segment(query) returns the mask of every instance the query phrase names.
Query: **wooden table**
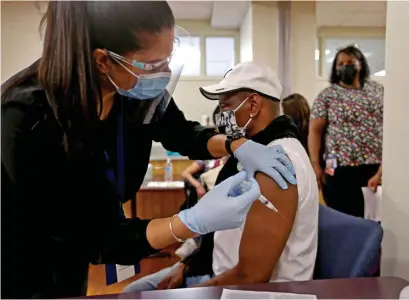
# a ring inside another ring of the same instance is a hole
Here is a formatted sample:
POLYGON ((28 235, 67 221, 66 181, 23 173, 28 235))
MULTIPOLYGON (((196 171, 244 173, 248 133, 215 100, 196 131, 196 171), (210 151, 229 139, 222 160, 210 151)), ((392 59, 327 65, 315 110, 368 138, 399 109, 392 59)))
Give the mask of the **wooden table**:
MULTIPOLYGON (((146 185, 142 185, 135 198, 132 199, 124 204, 124 210, 127 217, 137 217, 141 219, 152 219, 170 217, 179 212, 180 207, 186 198, 183 187, 147 187, 146 185)), ((175 176, 174 181, 184 181, 180 176, 175 176)), ((153 181, 163 181, 163 177, 153 178, 153 181)))
MULTIPOLYGON (((333 279, 329 280, 320 280, 301 282, 272 283, 241 286, 231 286, 227 288, 234 289, 295 293, 310 294, 316 295, 318 299, 398 299, 400 292, 405 286, 409 285, 409 281, 394 277, 380 277, 376 278, 333 279)), ((223 287, 207 287, 205 288, 199 288, 181 289, 149 292, 98 296, 85 298, 134 299, 220 299, 223 287)))

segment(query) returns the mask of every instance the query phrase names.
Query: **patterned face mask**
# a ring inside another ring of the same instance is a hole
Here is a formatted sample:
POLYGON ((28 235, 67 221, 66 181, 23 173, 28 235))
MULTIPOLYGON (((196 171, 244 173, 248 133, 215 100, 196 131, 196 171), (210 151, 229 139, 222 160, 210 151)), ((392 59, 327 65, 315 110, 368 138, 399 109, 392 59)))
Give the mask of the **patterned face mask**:
POLYGON ((243 127, 239 127, 237 123, 235 114, 243 105, 248 99, 248 96, 236 109, 232 110, 223 111, 219 112, 216 116, 216 125, 218 128, 219 132, 224 134, 230 138, 234 139, 238 139, 245 136, 247 126, 248 126, 252 119, 250 116, 249 119, 243 127))

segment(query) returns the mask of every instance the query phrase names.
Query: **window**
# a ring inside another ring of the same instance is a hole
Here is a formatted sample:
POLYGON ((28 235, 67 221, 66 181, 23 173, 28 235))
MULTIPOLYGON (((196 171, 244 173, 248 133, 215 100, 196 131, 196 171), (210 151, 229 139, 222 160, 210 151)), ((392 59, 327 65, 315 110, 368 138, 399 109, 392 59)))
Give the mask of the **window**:
POLYGON ((200 37, 189 37, 185 36, 183 37, 178 37, 180 43, 180 47, 189 48, 193 48, 194 51, 187 51, 188 55, 185 62, 183 70, 181 76, 201 76, 201 66, 200 43, 200 37))
POLYGON ((343 47, 350 45, 354 45, 358 47, 362 52, 365 56, 368 62, 371 73, 371 75, 380 76, 385 76, 385 38, 328 38, 324 40, 324 46, 325 52, 321 57, 325 60, 324 64, 325 72, 324 76, 329 76, 331 69, 334 57, 338 50, 343 47))
POLYGON ((232 37, 207 37, 205 45, 206 45, 206 76, 224 76, 227 71, 234 67, 235 61, 235 39, 232 37))

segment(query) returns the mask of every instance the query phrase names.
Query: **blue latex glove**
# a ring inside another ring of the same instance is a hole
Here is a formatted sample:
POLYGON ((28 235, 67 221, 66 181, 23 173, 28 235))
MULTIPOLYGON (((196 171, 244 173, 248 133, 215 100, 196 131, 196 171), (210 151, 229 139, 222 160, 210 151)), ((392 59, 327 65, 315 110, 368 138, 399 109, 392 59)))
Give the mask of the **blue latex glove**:
POLYGON ((242 225, 253 202, 259 198, 260 194, 260 188, 255 179, 251 179, 251 188, 237 197, 230 197, 228 194, 231 189, 246 180, 246 172, 240 172, 217 185, 201 198, 195 206, 189 209, 181 211, 178 215, 180 219, 190 231, 200 234, 205 234, 211 232, 237 228, 242 225))
POLYGON ((291 161, 282 147, 278 145, 270 147, 259 144, 249 140, 242 145, 234 152, 234 156, 241 162, 247 174, 249 180, 254 177, 254 174, 258 171, 264 173, 270 177, 283 189, 287 189, 288 186, 284 179, 285 179, 292 184, 296 184, 295 171, 291 161))

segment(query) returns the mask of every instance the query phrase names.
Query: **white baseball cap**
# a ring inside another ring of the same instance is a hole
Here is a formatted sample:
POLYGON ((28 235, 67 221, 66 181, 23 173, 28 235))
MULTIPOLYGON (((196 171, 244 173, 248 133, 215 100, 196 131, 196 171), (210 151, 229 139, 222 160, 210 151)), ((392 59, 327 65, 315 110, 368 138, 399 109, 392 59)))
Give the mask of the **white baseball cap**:
POLYGON ((211 100, 219 100, 219 95, 233 92, 248 91, 253 91, 263 96, 273 100, 280 101, 282 94, 282 87, 276 74, 268 65, 251 62, 245 62, 236 65, 233 69, 226 73, 225 78, 220 83, 205 87, 201 87, 200 90, 204 97, 211 100))

